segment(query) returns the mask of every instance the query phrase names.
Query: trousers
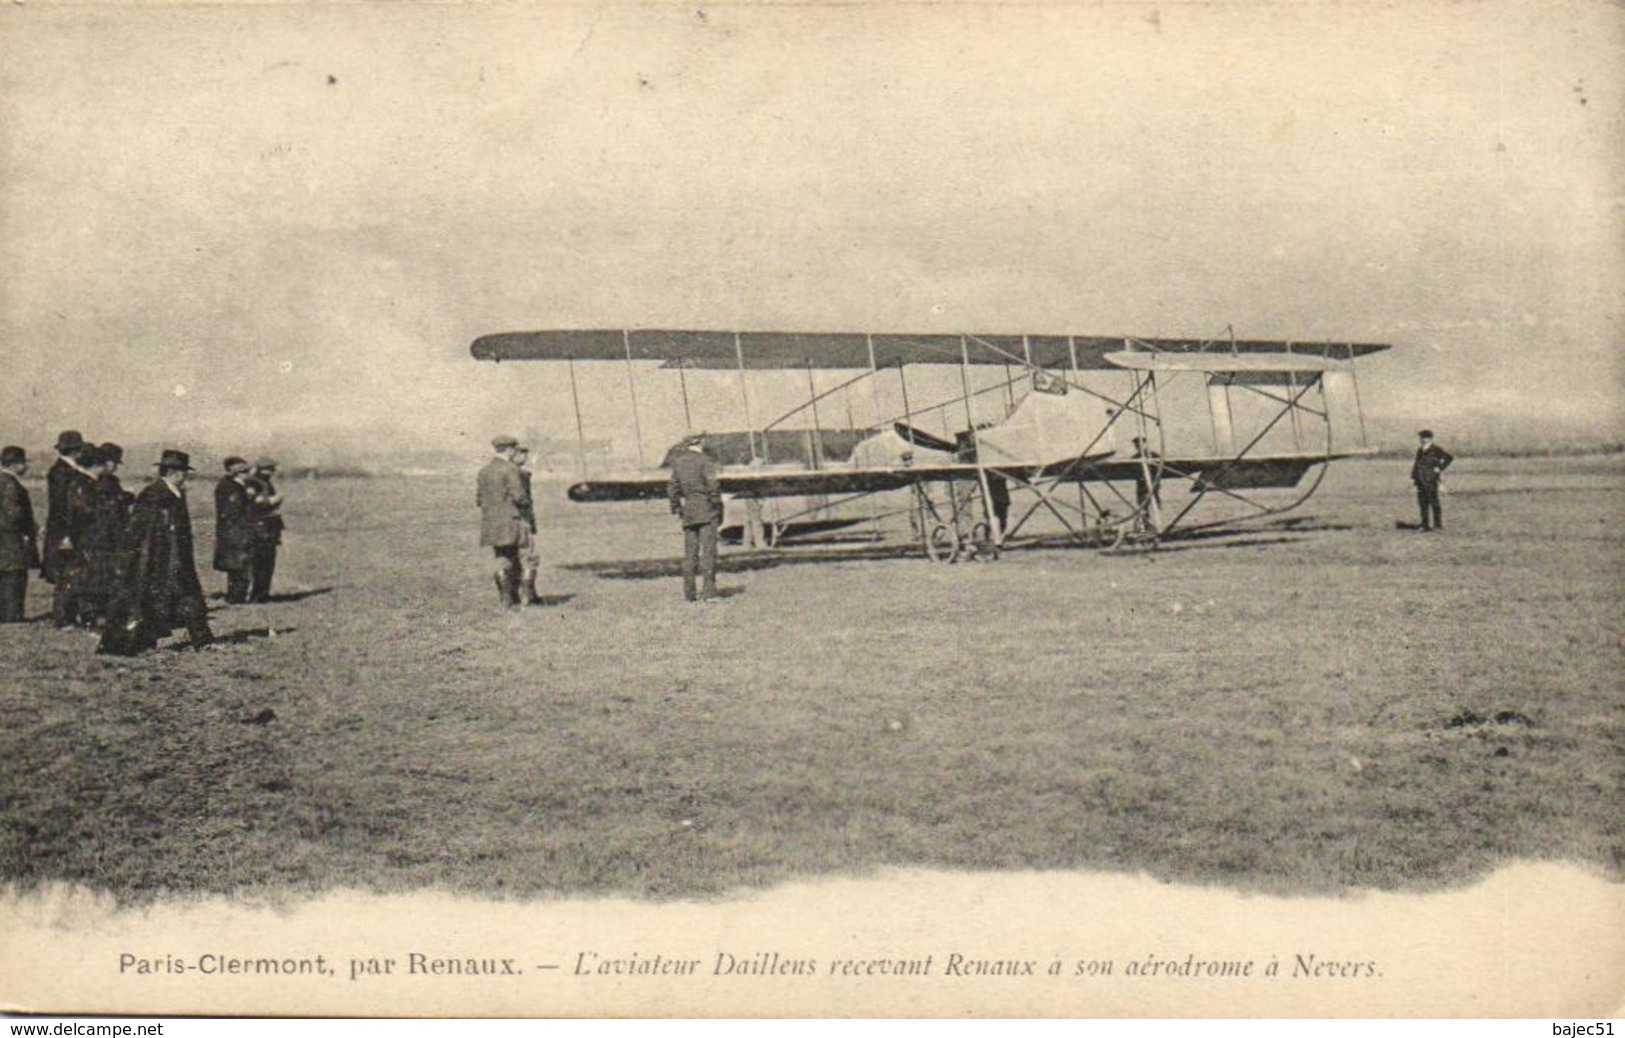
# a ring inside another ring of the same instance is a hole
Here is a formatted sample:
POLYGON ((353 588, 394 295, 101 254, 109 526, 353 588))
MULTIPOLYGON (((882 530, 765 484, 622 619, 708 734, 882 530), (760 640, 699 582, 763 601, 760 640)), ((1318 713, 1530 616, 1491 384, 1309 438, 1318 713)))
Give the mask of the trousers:
POLYGON ((1418 483, 1416 487, 1422 528, 1429 529, 1436 527, 1442 528, 1442 509, 1438 485, 1418 483))
POLYGON ((258 603, 264 603, 270 600, 272 582, 276 566, 277 556, 277 544, 261 544, 254 548, 252 559, 250 587, 248 593, 249 600, 258 603))
POLYGON ((12 623, 21 622, 25 619, 24 608, 28 573, 26 569, 0 571, 0 623, 12 623))
POLYGON ((716 581, 718 524, 714 522, 684 526, 684 547, 683 578, 685 599, 693 602, 696 598, 696 576, 702 583, 702 596, 707 599, 717 597, 716 581))

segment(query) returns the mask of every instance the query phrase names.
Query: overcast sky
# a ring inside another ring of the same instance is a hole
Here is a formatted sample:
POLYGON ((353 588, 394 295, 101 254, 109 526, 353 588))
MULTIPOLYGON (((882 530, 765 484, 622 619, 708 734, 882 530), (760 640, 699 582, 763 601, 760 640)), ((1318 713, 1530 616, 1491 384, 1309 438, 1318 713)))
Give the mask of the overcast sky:
MULTIPOLYGON (((245 444, 341 429, 478 452, 495 428, 574 434, 567 387, 540 366, 475 364, 467 345, 485 332, 557 326, 1116 334, 1356 340, 1396 345, 1361 368, 1362 397, 1382 438, 1428 423, 1461 437, 1619 436, 1621 373, 1622 9, 1606 3, 1252 5, 432 6, 113 8, 27 3, 0 7, 0 285, 0 439, 40 445, 66 425, 131 442, 181 438, 245 444)), ((624 388, 624 372, 590 388, 596 413, 624 388)))

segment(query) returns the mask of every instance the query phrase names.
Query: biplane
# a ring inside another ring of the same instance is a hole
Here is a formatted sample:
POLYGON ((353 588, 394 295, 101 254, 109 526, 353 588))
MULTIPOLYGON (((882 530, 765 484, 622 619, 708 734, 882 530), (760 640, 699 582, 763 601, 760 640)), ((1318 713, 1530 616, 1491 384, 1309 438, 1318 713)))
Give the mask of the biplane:
MULTIPOLYGON (((1172 535, 1285 513, 1309 500, 1333 460, 1369 454, 1355 368, 1358 358, 1389 348, 1386 344, 1247 340, 1229 334, 1212 340, 1054 335, 785 333, 653 330, 557 330, 492 334, 473 342, 476 360, 551 362, 562 366, 570 384, 579 443, 585 443, 579 379, 624 379, 626 412, 642 459, 649 372, 657 370, 680 398, 683 427, 695 428, 691 397, 703 372, 733 382, 740 404, 737 428, 707 434, 707 445, 721 464, 721 489, 747 516, 723 532, 768 548, 866 525, 872 538, 902 526, 932 560, 992 558, 1024 536, 1108 547, 1151 546, 1172 535), (801 384, 785 407, 785 377, 801 384)), ((667 475, 658 468, 589 474, 582 449, 580 478, 567 493, 580 503, 663 499, 667 475)))

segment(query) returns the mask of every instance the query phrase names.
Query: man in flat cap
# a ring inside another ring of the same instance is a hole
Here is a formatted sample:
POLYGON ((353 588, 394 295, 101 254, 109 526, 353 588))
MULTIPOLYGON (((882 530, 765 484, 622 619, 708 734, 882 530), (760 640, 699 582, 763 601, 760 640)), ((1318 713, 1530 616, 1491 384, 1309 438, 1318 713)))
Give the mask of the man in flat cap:
POLYGON ((521 552, 529 542, 529 531, 523 515, 532 505, 519 468, 513 458, 519 443, 515 437, 504 435, 493 438, 492 444, 494 455, 478 473, 476 502, 481 512, 481 545, 491 547, 497 560, 494 576, 502 604, 509 609, 518 609, 520 605, 521 552))
POLYGON ((214 492, 216 523, 213 568, 226 574, 225 600, 230 604, 242 604, 247 601, 251 582, 255 529, 250 512, 250 497, 249 490, 250 466, 244 458, 233 456, 224 460, 226 473, 216 484, 214 492))
POLYGON ((180 625, 188 630, 191 649, 203 649, 215 640, 207 620, 207 608, 196 567, 190 518, 184 486, 192 470, 188 454, 178 450, 164 450, 157 465, 159 478, 151 482, 136 498, 127 532, 131 554, 126 587, 114 600, 114 609, 103 632, 99 652, 130 656, 153 648, 180 625))
POLYGON ((255 461, 248 486, 250 497, 250 515, 254 531, 249 600, 258 604, 270 601, 272 582, 284 526, 280 510, 283 499, 273 482, 278 466, 274 459, 262 456, 255 461))
POLYGON ((1443 529, 1440 493, 1443 473, 1454 460, 1454 456, 1433 441, 1433 432, 1427 428, 1418 432, 1419 444, 1414 460, 1410 478, 1417 491, 1421 522, 1420 529, 1425 532, 1443 529))
POLYGON ((0 452, 0 623, 23 622, 28 570, 39 568, 38 530, 28 491, 20 482, 28 468, 26 451, 20 446, 5 446, 0 452))
POLYGON ((94 479, 81 465, 81 456, 90 447, 78 430, 64 430, 55 444, 58 460, 47 473, 47 515, 41 561, 43 578, 53 584, 52 623, 59 628, 72 627, 81 622, 82 600, 88 575, 83 555, 74 538, 75 527, 82 527, 93 518, 94 479))
POLYGON ((668 482, 668 498, 672 513, 680 518, 684 533, 683 583, 685 600, 712 602, 718 600, 716 581, 718 531, 723 513, 719 464, 705 451, 705 433, 692 433, 668 456, 671 472, 668 482), (702 581, 697 595, 696 574, 702 581))

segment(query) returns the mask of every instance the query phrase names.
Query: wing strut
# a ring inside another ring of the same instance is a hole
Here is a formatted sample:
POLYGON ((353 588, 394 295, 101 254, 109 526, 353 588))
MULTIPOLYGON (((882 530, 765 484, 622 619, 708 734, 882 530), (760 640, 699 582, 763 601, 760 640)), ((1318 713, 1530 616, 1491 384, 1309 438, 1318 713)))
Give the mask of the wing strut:
POLYGON ((766 450, 759 454, 757 450, 756 428, 752 413, 745 372, 742 348, 742 336, 736 332, 734 339, 741 393, 744 407, 751 452, 753 461, 760 457, 765 459, 766 450))
POLYGON ((677 367, 685 419, 685 431, 693 431, 693 426, 689 400, 686 387, 685 362, 678 360, 677 367))
POLYGON ((586 451, 581 408, 573 364, 573 360, 567 360, 567 368, 569 375, 574 414, 577 433, 577 450, 578 466, 581 478, 586 479, 586 451))
POLYGON ((636 448, 639 467, 644 467, 644 457, 642 449, 642 438, 635 379, 631 353, 629 333, 623 328, 622 334, 626 357, 627 378, 630 396, 636 441, 636 448))
POLYGON ((961 377, 968 434, 977 470, 977 478, 982 497, 983 511, 988 527, 992 544, 996 547, 1002 542, 1002 534, 992 504, 992 495, 986 468, 982 462, 978 435, 971 405, 971 396, 968 373, 969 369, 968 341, 965 335, 961 335, 961 377))

